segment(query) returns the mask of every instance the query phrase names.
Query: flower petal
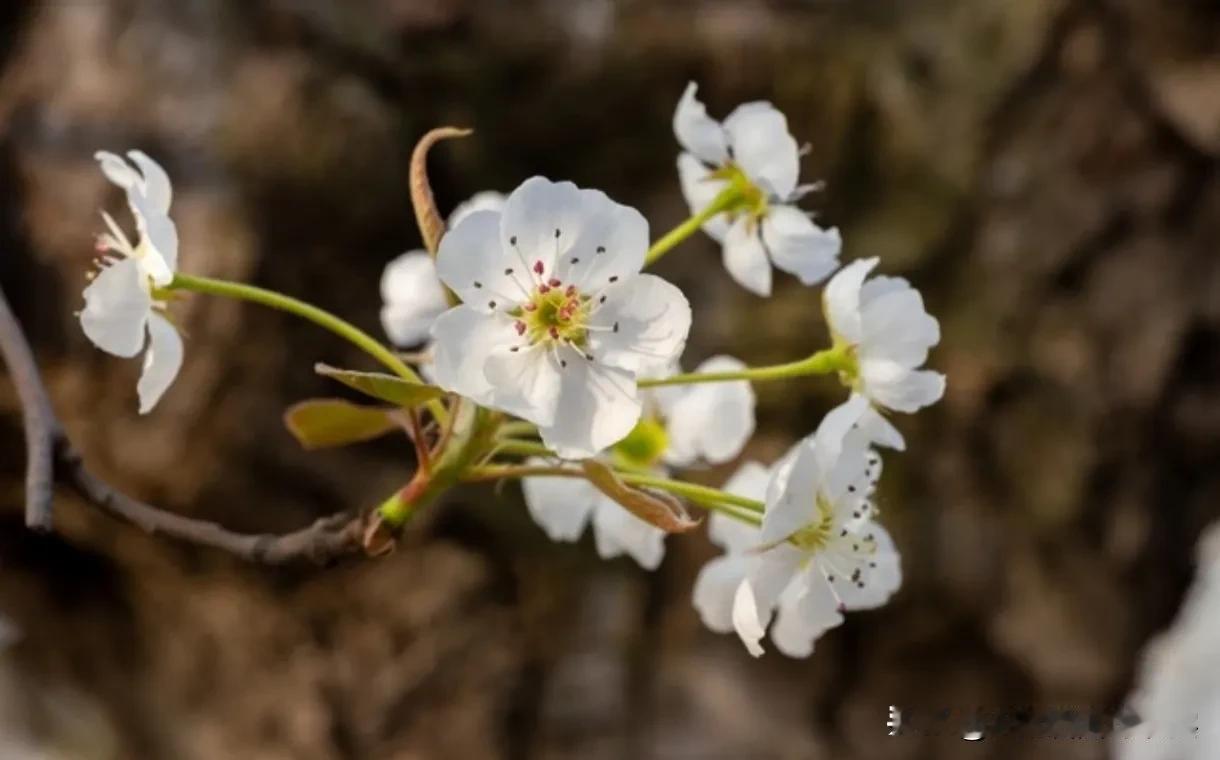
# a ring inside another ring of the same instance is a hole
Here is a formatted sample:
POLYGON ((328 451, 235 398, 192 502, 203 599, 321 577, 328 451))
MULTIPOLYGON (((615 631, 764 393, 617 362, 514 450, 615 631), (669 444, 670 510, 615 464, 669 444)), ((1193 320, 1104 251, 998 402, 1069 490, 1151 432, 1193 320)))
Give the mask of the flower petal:
POLYGON ((744 555, 760 545, 758 528, 746 522, 718 513, 713 513, 708 519, 708 536, 712 542, 724 548, 728 554, 744 555))
POLYGON ((609 559, 625 554, 631 557, 643 568, 653 570, 658 567, 665 553, 664 531, 638 518, 612 500, 603 497, 593 514, 595 540, 599 556, 609 559))
POLYGON ((775 489, 769 488, 768 498, 760 532, 760 541, 764 544, 771 544, 785 540, 794 533, 812 522, 817 514, 817 494, 823 477, 818 465, 814 441, 812 435, 800 444, 795 457, 787 462, 785 467, 775 472, 789 475, 786 482, 775 499, 772 494, 775 489))
POLYGON ((772 283, 772 267, 755 221, 746 215, 740 215, 732 224, 725 237, 723 247, 723 262, 730 275, 741 285, 756 294, 765 297, 770 296, 772 283))
POLYGON ((160 164, 139 150, 131 150, 126 154, 138 168, 142 176, 141 188, 142 194, 153 211, 163 216, 168 215, 172 199, 172 185, 169 177, 160 164))
POLYGON ((85 306, 80 315, 82 329, 91 342, 104 351, 125 358, 133 357, 144 347, 146 339, 146 326, 151 311, 152 299, 143 274, 135 259, 123 258, 102 269, 84 291, 85 306))
POLYGON ((603 301, 588 322, 593 329, 589 334, 587 346, 598 362, 635 372, 660 362, 667 362, 679 356, 685 346, 691 323, 691 310, 688 301, 679 289, 661 278, 650 274, 643 274, 615 283, 602 292, 603 301))
POLYGON ((380 283, 380 290, 384 305, 381 310, 381 319, 384 330, 394 344, 403 346, 418 345, 427 338, 433 321, 448 308, 445 291, 436 273, 436 267, 430 256, 425 251, 413 251, 398 256, 385 267, 380 283))
MULTIPOLYGON (((692 214, 700 213, 728 186, 728 181, 712 178, 712 171, 690 153, 681 153, 678 158, 677 164, 681 190, 692 214)), ((729 228, 729 221, 724 213, 715 216, 703 224, 702 228, 710 237, 722 243, 729 228)))
POLYGON ((568 349, 561 349, 559 353, 567 352, 573 355, 568 359, 561 358, 540 343, 533 346, 502 344, 491 351, 484 365, 483 372, 492 389, 488 404, 495 408, 507 411, 540 426, 550 425, 554 421, 564 370, 559 362, 566 361, 570 365, 576 362, 585 363, 568 349))
POLYGON ((789 133, 786 117, 769 103, 756 102, 741 105, 724 121, 724 129, 728 133, 733 159, 753 182, 780 200, 787 200, 796 189, 799 172, 799 147, 794 137, 789 133))
POLYGON ((148 322, 149 344, 144 356, 142 373, 137 385, 140 414, 147 414, 157 403, 176 377, 182 365, 184 352, 182 339, 174 326, 159 313, 152 312, 148 322))
POLYGON ((772 205, 762 224, 762 235, 774 265, 784 271, 797 276, 804 285, 814 285, 829 276, 837 267, 841 244, 840 234, 836 228, 825 230, 815 225, 805 213, 794 207, 783 205, 772 205))
MULTIPOLYGON (((522 484, 525 501, 530 514, 551 540, 570 542, 578 540, 599 501, 604 497, 586 480, 579 478, 553 477, 532 477, 523 479, 522 484)), ((544 460, 530 460, 531 465, 544 464, 544 460)))
POLYGON ((432 374, 437 385, 485 405, 489 403, 494 390, 484 375, 484 367, 492 351, 500 346, 513 343, 517 338, 511 318, 501 314, 488 314, 463 305, 451 309, 440 315, 432 325, 431 334, 434 338, 432 374))
POLYGON ((571 232, 574 239, 556 266, 555 276, 566 285, 573 284, 586 293, 595 292, 615 281, 636 275, 641 269, 649 246, 649 230, 647 221, 637 210, 615 202, 598 190, 581 190, 580 195, 583 206, 580 219, 571 232))
POLYGON ((880 259, 874 257, 854 261, 842 268, 828 283, 823 293, 823 303, 827 321, 834 337, 852 344, 859 344, 862 334, 861 314, 860 309, 861 289, 868 274, 877 264, 880 259))
POLYGON ((120 156, 109 151, 96 151, 94 157, 99 163, 102 172, 112 183, 127 191, 140 187, 142 183, 142 178, 137 171, 120 156))
POLYGON ((507 197, 498 191, 481 191, 455 207, 448 218, 448 228, 454 228, 467 216, 476 211, 489 211, 502 212, 507 197))
MULTIPOLYGON (((739 454, 755 429, 755 395, 749 381, 733 382, 695 384, 687 387, 681 397, 674 401, 666 411, 666 426, 669 437, 669 446, 665 453, 666 461, 677 466, 689 465, 700 459, 716 465, 731 460, 739 454)), ((695 372, 717 372, 742 370, 747 366, 733 357, 717 356, 704 361, 695 372)))
POLYGON ((869 359, 860 361, 860 373, 865 393, 875 402, 892 410, 910 413, 936 402, 943 396, 946 384, 944 374, 928 370, 911 370, 894 362, 886 360, 869 359))
POLYGON ((862 290, 862 335, 859 348, 859 356, 862 361, 872 358, 888 359, 908 368, 918 367, 925 362, 930 348, 940 342, 939 322, 926 312, 921 295, 916 289, 896 287, 886 292, 867 299, 869 281, 862 290))
POLYGON ((507 311, 526 299, 535 282, 527 267, 516 254, 502 246, 500 241, 501 215, 493 211, 478 211, 470 214, 441 238, 436 260, 436 272, 441 281, 456 293, 469 308, 484 312, 507 311))
POLYGON ((141 266, 156 286, 163 287, 169 285, 177 268, 179 240, 175 223, 167 216, 151 207, 150 202, 141 196, 129 194, 128 200, 142 237, 138 245, 138 259, 141 266))
POLYGON ((750 653, 756 657, 763 653, 761 642, 777 602, 785 588, 791 583, 803 559, 802 553, 790 544, 781 544, 757 556, 749 565, 746 580, 741 583, 735 595, 732 616, 734 627, 750 653))
POLYGON ((737 590, 744 580, 749 562, 745 557, 729 555, 712 559, 702 567, 696 579, 692 593, 693 604, 705 626, 718 633, 728 633, 734 630, 733 613, 734 601, 737 590))
POLYGON ((701 160, 719 166, 728 162, 727 136, 722 126, 708 115, 705 106, 696 96, 697 86, 696 82, 690 82, 679 101, 673 119, 673 127, 675 135, 682 146, 701 160))
POLYGON ((815 640, 828 630, 841 624, 844 619, 838 608, 838 601, 825 579, 814 566, 800 575, 801 580, 790 585, 780 599, 777 620, 771 631, 771 637, 778 650, 789 657, 803 658, 813 654, 815 640))
POLYGON ((858 422, 859 429, 869 443, 886 447, 899 451, 905 451, 905 440, 899 431, 880 413, 870 405, 866 411, 862 414, 858 422))
MULTIPOLYGON (((836 586, 836 590, 845 608, 851 610, 873 609, 884 605, 902 585, 901 558, 889 533, 876 522, 868 521, 857 529, 858 534, 872 536, 875 552, 857 565, 861 571, 860 581, 863 585, 844 583, 836 586)), ((847 564, 843 563, 846 570, 847 564)))
POLYGON ((561 370, 562 380, 553 423, 539 426, 543 442, 561 457, 575 459, 590 457, 625 437, 638 422, 642 410, 633 376, 626 371, 582 358, 572 349, 559 349, 568 365, 561 370))
POLYGON ((760 644, 766 633, 766 624, 769 619, 769 611, 765 620, 760 614, 752 588, 748 580, 744 580, 736 587, 731 614, 731 618, 734 629, 750 654, 755 657, 761 657, 766 650, 760 644))
POLYGON ((543 177, 536 176, 527 180, 509 195, 505 203, 500 222, 501 246, 511 261, 500 266, 525 267, 529 270, 541 263, 543 279, 554 276, 555 265, 580 237, 586 218, 586 201, 583 192, 570 182, 555 183, 543 177))

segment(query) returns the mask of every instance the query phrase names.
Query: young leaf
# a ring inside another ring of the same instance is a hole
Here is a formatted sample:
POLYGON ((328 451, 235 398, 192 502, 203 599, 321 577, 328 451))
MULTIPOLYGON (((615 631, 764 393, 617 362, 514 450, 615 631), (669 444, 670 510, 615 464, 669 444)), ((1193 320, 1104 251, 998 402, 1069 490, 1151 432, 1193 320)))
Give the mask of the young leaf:
POLYGON ((341 446, 374 439, 398 427, 398 410, 357 405, 342 399, 309 399, 289 407, 284 414, 284 422, 289 431, 305 449, 314 449, 341 446))
POLYGON ((435 386, 411 382, 389 374, 340 369, 320 363, 315 365, 315 373, 332 378, 373 398, 407 408, 416 406, 445 395, 445 390, 435 386))
POLYGON ((633 488, 623 483, 608 466, 594 459, 587 459, 582 462, 582 467, 589 481, 601 492, 614 500, 637 517, 668 533, 685 533, 696 527, 700 521, 692 519, 677 498, 667 494, 633 488))

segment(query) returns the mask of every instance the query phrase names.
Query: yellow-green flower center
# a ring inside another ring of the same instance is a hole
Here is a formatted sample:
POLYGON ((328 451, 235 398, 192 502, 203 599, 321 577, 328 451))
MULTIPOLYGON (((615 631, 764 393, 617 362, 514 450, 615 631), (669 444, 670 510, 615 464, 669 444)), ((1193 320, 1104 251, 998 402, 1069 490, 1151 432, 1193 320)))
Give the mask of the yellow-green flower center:
POLYGON ((764 191, 752 182, 740 167, 732 162, 711 173, 712 178, 726 181, 739 199, 737 203, 726 212, 731 219, 738 213, 744 213, 753 219, 760 219, 766 215, 768 208, 768 196, 764 191))
POLYGON ((824 548, 832 537, 834 518, 834 507, 819 493, 816 497, 816 515, 813 521, 793 534, 790 539, 793 544, 808 552, 815 552, 824 548))

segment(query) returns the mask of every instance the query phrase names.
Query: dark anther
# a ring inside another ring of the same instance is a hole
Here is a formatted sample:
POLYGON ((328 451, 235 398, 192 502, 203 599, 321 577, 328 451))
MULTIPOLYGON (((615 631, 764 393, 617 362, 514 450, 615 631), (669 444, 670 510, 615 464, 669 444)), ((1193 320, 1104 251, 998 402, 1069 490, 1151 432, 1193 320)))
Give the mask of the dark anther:
POLYGON ((851 493, 855 493, 856 489, 854 485, 849 485, 848 488, 848 492, 851 493))
POLYGON ((619 279, 618 276, 612 276, 608 279, 610 283, 615 283, 619 279))
POLYGON ((619 322, 616 321, 613 325, 612 329, 614 333, 618 333, 619 331, 619 322))
POLYGON ((506 268, 504 272, 506 276, 507 275, 511 275, 513 273, 513 269, 510 267, 511 268, 506 268))
POLYGON ((517 237, 515 236, 511 236, 510 239, 510 245, 515 246, 517 243, 517 237))
POLYGON ((606 250, 604 246, 598 246, 596 250, 597 255, 598 254, 603 254, 606 250))
POLYGON ((489 302, 489 308, 494 309, 496 308, 496 303, 494 300, 490 301, 489 302))
POLYGON ((599 303, 603 303, 606 301, 607 297, 608 296, 602 295, 599 299, 599 303))
POLYGON ((566 360, 560 360, 561 368, 566 368, 567 364, 566 360))
POLYGON ((474 281, 472 285, 476 288, 482 288, 482 283, 478 281, 474 281))
POLYGON ((560 228, 559 230, 558 227, 555 231, 555 238, 559 238, 561 234, 560 228))
POLYGON ((517 352, 521 349, 520 348, 519 346, 514 346, 510 348, 511 353, 512 352, 517 352))
POLYGON ((579 258, 575 257, 571 259, 571 264, 575 265, 575 264, 579 263, 579 258))

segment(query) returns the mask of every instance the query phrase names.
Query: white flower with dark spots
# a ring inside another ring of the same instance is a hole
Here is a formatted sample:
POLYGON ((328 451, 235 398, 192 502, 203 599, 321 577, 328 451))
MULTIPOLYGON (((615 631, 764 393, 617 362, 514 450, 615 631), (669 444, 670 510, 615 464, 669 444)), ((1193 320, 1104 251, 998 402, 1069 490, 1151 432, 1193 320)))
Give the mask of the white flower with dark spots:
POLYGON ((433 325, 435 381, 440 385, 486 406, 511 413, 538 425, 544 444, 564 458, 588 458, 625 437, 639 420, 642 404, 635 381, 642 367, 673 360, 683 349, 691 322, 690 304, 677 288, 655 275, 639 274, 648 245, 648 225, 637 211, 613 202, 602 193, 534 176, 509 195, 502 212, 478 211, 470 214, 442 238, 436 267, 441 280, 464 301, 440 316, 433 325))
POLYGON ((723 264, 736 281, 758 295, 769 296, 772 288, 772 264, 810 286, 821 281, 836 269, 842 241, 837 228, 821 229, 795 203, 816 185, 798 186, 800 150, 789 130, 785 116, 768 102, 750 102, 737 107, 722 124, 708 116, 705 106, 696 98, 696 84, 690 82, 678 105, 673 120, 675 135, 685 151, 677 157, 681 188, 693 214, 705 210, 725 189, 736 189, 740 201, 726 213, 715 215, 702 228, 723 246, 723 264))
MULTIPOLYGON (((687 466, 700 462, 720 464, 737 456, 754 430, 755 395, 747 381, 659 388, 645 394, 643 417, 626 437, 613 446, 606 456, 609 462, 666 476, 669 466, 687 466)), ((576 541, 591 521, 598 553, 605 559, 627 554, 647 569, 655 569, 664 555, 664 532, 630 513, 584 479, 557 477, 526 477, 523 489, 531 516, 553 541, 576 541)), ((720 355, 703 362, 697 371, 729 371, 743 368, 741 361, 720 355)))
POLYGON ((939 372, 919 369, 926 361, 929 350, 940 341, 939 322, 927 313, 921 296, 904 278, 879 276, 864 280, 878 262, 877 257, 852 262, 835 275, 827 285, 823 294, 825 315, 836 346, 847 346, 854 361, 852 387, 879 407, 903 412, 914 412, 939 400, 945 391, 945 376, 939 372))
POLYGON ((178 239, 175 225, 168 215, 172 197, 171 181, 160 165, 140 151, 129 151, 130 163, 115 154, 100 151, 95 156, 107 178, 126 191, 127 201, 136 222, 138 237, 134 246, 107 212, 101 213, 108 229, 98 237, 99 269, 83 292, 85 306, 79 315, 84 333, 99 349, 127 359, 144 351, 143 370, 137 386, 141 414, 150 411, 175 379, 183 360, 183 343, 177 331, 163 313, 165 305, 157 290, 171 284, 177 267, 178 239))
POLYGON ((869 609, 883 605, 901 584, 900 558, 887 532, 876 521, 872 495, 880 470, 880 458, 868 448, 869 439, 857 425, 868 404, 858 395, 828 414, 815 434, 797 445, 770 470, 754 462, 745 464, 725 487, 731 492, 765 501, 766 509, 761 529, 717 514, 709 519, 710 538, 727 551, 702 569, 694 587, 694 604, 705 624, 716 632, 735 631, 752 654, 760 657, 768 627, 775 646, 791 658, 811 655, 817 638, 843 621, 843 611, 869 609))
MULTIPOLYGON (((380 288, 383 304, 380 314, 383 328, 393 344, 404 347, 417 345, 425 341, 436 318, 449 308, 446 292, 437 274, 435 265, 430 255, 425 250, 413 250, 398 256, 386 266, 381 279, 380 288)), ((484 191, 459 204, 450 215, 447 226, 452 229, 468 215, 477 211, 500 211, 505 203, 503 194, 492 191, 484 191)))

